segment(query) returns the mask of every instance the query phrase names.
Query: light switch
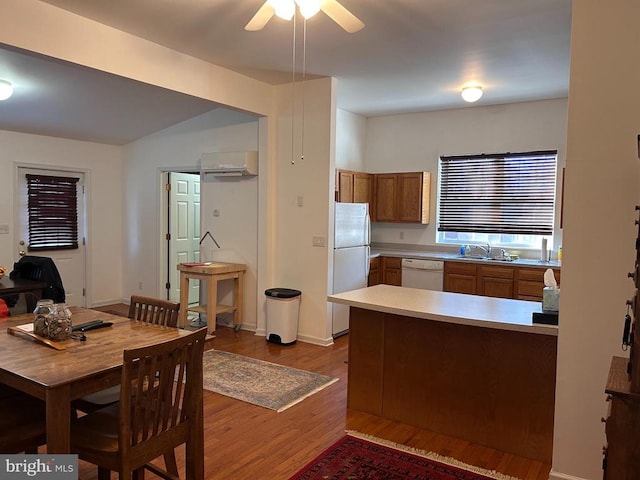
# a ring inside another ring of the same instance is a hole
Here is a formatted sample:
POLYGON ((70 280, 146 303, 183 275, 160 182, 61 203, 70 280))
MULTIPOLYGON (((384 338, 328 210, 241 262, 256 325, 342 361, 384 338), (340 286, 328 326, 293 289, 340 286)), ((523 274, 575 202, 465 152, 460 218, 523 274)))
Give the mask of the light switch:
POLYGON ((0 225, 0 234, 9 234, 9 225, 7 224, 4 224, 0 225))
POLYGON ((326 237, 320 236, 314 236, 312 240, 312 245, 315 247, 322 247, 326 246, 326 237))
POLYGON ((298 207, 302 207, 304 203, 304 197, 302 195, 298 195, 297 198, 297 205, 298 207))

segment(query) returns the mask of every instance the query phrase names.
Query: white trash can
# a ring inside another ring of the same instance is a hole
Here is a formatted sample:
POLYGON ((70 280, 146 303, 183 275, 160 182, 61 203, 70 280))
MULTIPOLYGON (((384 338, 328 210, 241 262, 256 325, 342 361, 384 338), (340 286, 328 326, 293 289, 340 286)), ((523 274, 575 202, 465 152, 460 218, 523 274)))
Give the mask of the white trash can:
POLYGON ((266 300, 266 341, 283 345, 290 345, 296 342, 297 336, 301 291, 287 288, 273 288, 265 290, 266 300))

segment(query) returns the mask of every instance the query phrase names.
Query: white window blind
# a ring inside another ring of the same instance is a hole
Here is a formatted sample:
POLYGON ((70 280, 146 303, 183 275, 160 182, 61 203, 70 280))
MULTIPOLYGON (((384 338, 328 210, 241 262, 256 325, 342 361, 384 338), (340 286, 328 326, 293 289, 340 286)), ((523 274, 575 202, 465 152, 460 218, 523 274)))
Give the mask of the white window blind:
POLYGON ((557 150, 519 153, 489 154, 462 156, 443 156, 440 160, 440 185, 438 231, 539 235, 547 236, 552 235, 555 204, 557 150))

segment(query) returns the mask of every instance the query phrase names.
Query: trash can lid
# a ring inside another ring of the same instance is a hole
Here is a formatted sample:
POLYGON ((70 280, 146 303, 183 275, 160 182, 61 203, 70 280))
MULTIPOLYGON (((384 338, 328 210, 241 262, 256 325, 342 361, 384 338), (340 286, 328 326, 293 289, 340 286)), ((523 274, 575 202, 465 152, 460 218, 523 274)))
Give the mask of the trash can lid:
POLYGON ((287 298, 291 298, 296 297, 301 295, 301 291, 293 289, 285 288, 273 288, 265 290, 265 295, 271 297, 287 298))

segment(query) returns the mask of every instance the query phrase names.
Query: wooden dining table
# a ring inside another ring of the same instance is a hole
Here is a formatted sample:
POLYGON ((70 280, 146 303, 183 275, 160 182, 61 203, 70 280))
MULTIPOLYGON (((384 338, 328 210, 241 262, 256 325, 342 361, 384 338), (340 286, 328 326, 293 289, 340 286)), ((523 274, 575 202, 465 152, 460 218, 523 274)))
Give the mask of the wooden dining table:
MULTIPOLYGON (((25 279, 12 279, 7 276, 3 276, 0 280, 0 297, 14 295, 18 295, 22 293, 32 293, 36 300, 42 297, 42 289, 47 288, 47 282, 25 279)), ((35 306, 35 299, 33 302, 27 297, 27 309, 31 312, 35 306)))
MULTIPOLYGON (((8 327, 33 323, 33 314, 28 314, 4 318, 0 323, 0 381, 46 402, 47 453, 70 453, 71 401, 120 383, 123 360, 123 351, 169 340, 192 333, 187 330, 144 323, 90 309, 71 307, 73 325, 99 319, 114 323, 111 327, 85 331, 86 341, 71 339, 55 343, 64 350, 59 350, 35 342, 27 336, 16 336, 8 334, 8 327)), ((195 424, 186 447, 186 477, 190 480, 204 480, 204 444, 201 396, 194 420, 195 424)))

